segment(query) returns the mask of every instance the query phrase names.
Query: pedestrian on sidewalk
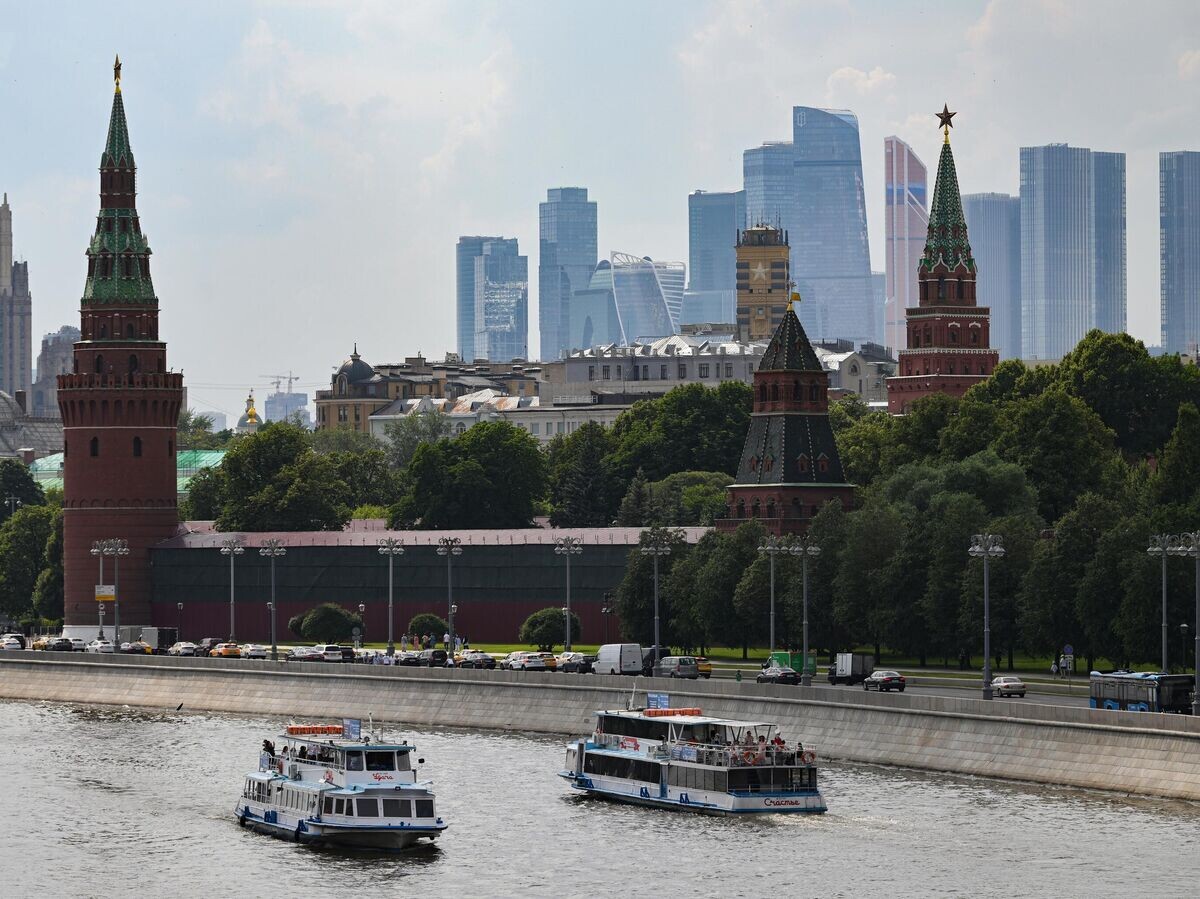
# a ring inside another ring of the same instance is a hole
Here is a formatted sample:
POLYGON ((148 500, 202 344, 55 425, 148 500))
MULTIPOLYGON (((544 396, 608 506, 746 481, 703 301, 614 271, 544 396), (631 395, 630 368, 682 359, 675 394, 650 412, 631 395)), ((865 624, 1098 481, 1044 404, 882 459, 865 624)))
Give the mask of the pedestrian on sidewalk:
POLYGON ((1053 677, 1057 677, 1059 671, 1057 661, 1052 661, 1050 668, 1050 672, 1053 677))

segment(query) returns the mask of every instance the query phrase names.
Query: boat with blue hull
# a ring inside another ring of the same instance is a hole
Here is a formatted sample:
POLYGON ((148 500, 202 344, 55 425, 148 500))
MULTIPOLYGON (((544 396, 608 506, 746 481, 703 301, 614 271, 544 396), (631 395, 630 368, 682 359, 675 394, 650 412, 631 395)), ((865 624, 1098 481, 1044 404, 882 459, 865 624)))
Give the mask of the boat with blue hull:
POLYGON ((430 781, 419 782, 413 759, 416 747, 406 741, 392 742, 371 737, 348 738, 341 725, 289 725, 281 736, 279 750, 274 741, 264 740, 257 771, 248 774, 234 812, 239 823, 249 829, 302 843, 365 850, 401 850, 424 840, 435 840, 448 826, 438 814, 430 781))
POLYGON ((828 809, 819 789, 813 748, 785 741, 776 725, 764 722, 742 721, 705 716, 700 708, 641 708, 637 709, 597 711, 597 727, 591 735, 567 744, 565 768, 559 773, 576 791, 629 803, 716 815, 761 814, 765 813, 820 814, 828 809))

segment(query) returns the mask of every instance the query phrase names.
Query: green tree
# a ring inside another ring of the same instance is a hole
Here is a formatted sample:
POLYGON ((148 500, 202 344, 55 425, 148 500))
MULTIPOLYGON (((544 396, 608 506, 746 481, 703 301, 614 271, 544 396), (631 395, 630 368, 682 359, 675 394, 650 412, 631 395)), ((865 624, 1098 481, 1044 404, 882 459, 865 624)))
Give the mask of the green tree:
MULTIPOLYGON (((674 566, 687 555, 688 548, 683 531, 664 528, 651 528, 642 532, 638 547, 632 549, 627 560, 625 573, 617 590, 616 606, 623 633, 628 639, 647 645, 653 645, 654 625, 654 599, 653 558, 643 554, 639 549, 657 541, 665 542, 671 549, 670 555, 658 557, 660 587, 659 592, 660 623, 668 623, 675 618, 670 596, 663 588, 670 576, 674 566)), ((672 642, 669 630, 660 625, 660 634, 665 646, 672 642)))
POLYGON ((891 471, 896 444, 897 418, 883 411, 869 413, 837 430, 835 437, 843 467, 850 482, 862 486, 868 486, 891 471))
POLYGON ((682 625, 678 635, 687 643, 708 646, 742 647, 745 655, 753 628, 735 604, 736 591, 743 574, 757 556, 757 548, 766 532, 758 520, 747 520, 731 534, 712 532, 704 536, 686 558, 676 565, 666 583, 673 612, 672 619, 682 625))
POLYGON ((388 422, 384 427, 384 432, 389 460, 392 466, 398 469, 406 468, 412 460, 419 446, 449 439, 452 432, 452 426, 448 416, 435 407, 425 411, 414 411, 393 422, 388 422))
POLYGON ((12 619, 27 616, 34 608, 34 590, 39 576, 46 566, 46 549, 55 525, 56 511, 43 505, 22 506, 0 526, 0 611, 12 619))
POLYGON ((1159 504, 1188 504, 1194 502, 1200 489, 1200 412, 1193 403, 1183 403, 1178 409, 1176 425, 1165 447, 1152 482, 1151 500, 1159 504))
MULTIPOLYGON (((551 652, 554 646, 562 642, 565 635, 564 616, 560 608, 548 607, 537 611, 528 616, 520 627, 518 636, 519 642, 537 647, 541 651, 551 652)), ((578 641, 580 633, 580 622, 576 613, 570 612, 571 639, 573 643, 578 641)))
POLYGON ((63 515, 61 510, 56 508, 50 533, 45 545, 44 556, 44 567, 38 575, 33 592, 33 602, 34 610, 39 617, 50 620, 61 620, 64 615, 63 560, 63 515))
POLYGON ((980 531, 987 520, 986 510, 978 498, 962 493, 937 493, 931 499, 925 524, 925 536, 929 543, 929 560, 926 586, 921 602, 922 617, 929 634, 931 651, 941 655, 945 664, 970 644, 971 635, 964 634, 960 624, 961 586, 963 571, 967 563, 971 535, 980 531))
POLYGON ((324 455, 331 464, 337 478, 347 486, 343 501, 352 508, 367 505, 390 506, 398 500, 401 494, 400 479, 390 465, 386 453, 379 449, 369 449, 357 452, 332 451, 324 455))
POLYGON ((217 432, 213 432, 213 418, 209 415, 199 413, 191 409, 181 409, 177 422, 177 434, 176 443, 179 450, 221 449, 228 446, 234 434, 228 429, 217 432))
POLYGON ((407 629, 409 633, 421 636, 428 634, 432 635, 436 641, 440 642, 443 635, 448 633, 448 625, 447 621, 432 613, 419 613, 410 620, 407 629))
POLYGON ((27 467, 17 459, 0 459, 0 524, 8 520, 14 510, 26 506, 45 506, 46 499, 41 486, 34 480, 27 467))
POLYGON ((180 508, 181 520, 207 521, 214 520, 220 515, 225 502, 225 474, 221 465, 200 470, 189 480, 187 489, 188 493, 187 498, 180 508))
POLYGON ((317 454, 340 453, 356 454, 384 450, 384 445, 370 434, 354 430, 347 425, 334 428, 323 428, 310 432, 289 422, 289 427, 296 428, 305 434, 310 442, 312 450, 317 454))
POLYGON ((350 639, 354 628, 362 628, 363 623, 360 616, 334 603, 323 603, 305 614, 300 625, 301 634, 306 639, 319 643, 341 643, 350 639))
POLYGON ((722 472, 685 471, 672 474, 660 481, 648 484, 648 524, 659 526, 694 526, 710 524, 714 518, 725 517, 727 504, 727 487, 734 478, 722 472))
POLYGON ((408 469, 410 484, 407 494, 393 507, 390 520, 393 527, 412 526, 429 529, 452 528, 519 528, 531 525, 539 501, 546 493, 546 459, 533 436, 506 422, 480 422, 452 441, 423 444, 418 448, 408 469))
POLYGON ((587 422, 568 435, 556 435, 550 444, 547 457, 549 489, 552 507, 551 522, 555 527, 606 527, 613 523, 621 497, 621 483, 612 471, 606 458, 613 445, 608 429, 596 422, 587 422))
POLYGON ((620 504, 616 521, 617 526, 628 527, 644 527, 650 522, 650 501, 648 485, 642 469, 638 469, 630 483, 627 491, 620 504))

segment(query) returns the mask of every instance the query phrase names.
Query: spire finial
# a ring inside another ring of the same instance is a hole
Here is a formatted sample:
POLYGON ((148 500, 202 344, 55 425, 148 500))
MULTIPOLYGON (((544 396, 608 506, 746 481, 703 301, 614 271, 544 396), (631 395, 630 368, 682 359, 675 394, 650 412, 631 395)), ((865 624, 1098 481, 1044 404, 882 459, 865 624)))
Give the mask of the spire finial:
POLYGON ((358 356, 357 349, 357 342, 355 341, 353 345, 353 349, 352 354, 353 358, 358 356))
POLYGON ((122 66, 118 54, 115 58, 113 69, 115 86, 115 92, 120 93, 121 68, 122 66))
POLYGON ((949 129, 953 127, 952 118, 958 113, 949 111, 948 104, 944 103, 943 111, 935 114, 939 119, 940 125, 944 132, 944 143, 949 144, 949 129))

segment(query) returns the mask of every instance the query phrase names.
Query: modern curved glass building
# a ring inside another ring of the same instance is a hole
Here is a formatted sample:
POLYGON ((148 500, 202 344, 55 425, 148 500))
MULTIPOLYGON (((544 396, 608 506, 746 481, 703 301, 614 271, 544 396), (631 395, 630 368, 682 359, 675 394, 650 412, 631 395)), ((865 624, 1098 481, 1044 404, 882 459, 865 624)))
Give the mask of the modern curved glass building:
POLYGON ((639 339, 667 337, 677 333, 685 281, 686 267, 682 262, 656 262, 647 257, 638 257, 627 253, 613 252, 610 257, 613 297, 623 343, 627 344, 639 339))

